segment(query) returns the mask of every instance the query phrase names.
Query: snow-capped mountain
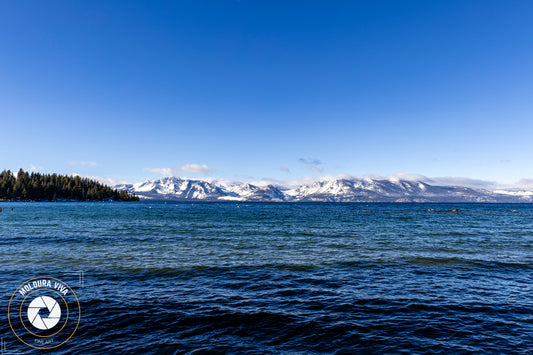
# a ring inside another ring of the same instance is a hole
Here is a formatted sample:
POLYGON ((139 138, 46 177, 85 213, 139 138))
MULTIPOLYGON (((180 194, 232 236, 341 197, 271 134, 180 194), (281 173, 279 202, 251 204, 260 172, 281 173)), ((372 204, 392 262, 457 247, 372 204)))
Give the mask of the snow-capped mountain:
POLYGON ((506 195, 499 196, 489 191, 458 186, 435 186, 419 181, 393 180, 380 180, 364 179, 360 180, 342 179, 320 181, 288 191, 287 195, 293 196, 296 201, 325 201, 348 202, 497 202, 508 199, 506 195))
POLYGON ((222 188, 206 181, 200 180, 195 180, 183 179, 175 177, 167 177, 162 179, 148 181, 136 184, 126 184, 114 186, 119 190, 125 190, 137 194, 140 198, 163 200, 169 199, 174 200, 205 200, 212 201, 229 195, 222 188))
POLYGON ((317 181, 310 184, 291 188, 277 185, 256 185, 249 183, 223 183, 215 181, 194 180, 174 177, 167 177, 159 180, 153 180, 135 184, 125 184, 114 186, 120 190, 124 189, 144 199, 160 200, 195 201, 315 201, 354 202, 533 202, 533 193, 504 190, 491 191, 460 186, 441 186, 431 185, 423 181, 392 179, 378 179, 336 178, 317 181))

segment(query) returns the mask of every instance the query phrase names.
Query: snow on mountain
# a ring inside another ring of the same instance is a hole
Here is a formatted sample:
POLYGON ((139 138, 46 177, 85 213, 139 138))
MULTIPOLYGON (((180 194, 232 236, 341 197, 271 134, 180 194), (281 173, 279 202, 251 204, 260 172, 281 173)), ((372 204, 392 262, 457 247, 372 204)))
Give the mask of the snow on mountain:
POLYGON ((143 182, 135 184, 119 185, 116 186, 117 189, 125 189, 129 192, 137 194, 140 198, 164 200, 203 200, 212 201, 228 195, 221 187, 207 181, 183 179, 175 177, 167 177, 162 179, 143 182))
MULTIPOLYGON (((226 188, 226 191, 237 195, 239 199, 243 200, 256 201, 262 201, 266 200, 273 201, 280 201, 285 200, 285 196, 281 190, 277 187, 273 185, 261 186, 253 185, 249 183, 245 183, 241 184, 236 184, 226 188)), ((232 197, 231 199, 237 199, 232 197)))
POLYGON ((417 181, 393 180, 377 180, 367 179, 361 180, 340 179, 336 180, 319 181, 307 186, 301 186, 286 193, 299 201, 326 201, 349 202, 441 202, 458 202, 462 201, 477 202, 492 202, 492 196, 486 192, 463 187, 449 187, 433 186, 423 182, 417 181))
POLYGON ((262 185, 247 183, 235 183, 185 179, 174 177, 168 177, 158 180, 153 180, 135 184, 125 184, 114 186, 119 190, 124 189, 145 199, 164 200, 229 201, 324 201, 347 202, 533 202, 533 192, 500 190, 492 191, 482 189, 460 186, 441 186, 431 185, 426 182, 413 180, 402 180, 398 178, 385 179, 357 178, 330 178, 291 188, 273 185, 262 185))

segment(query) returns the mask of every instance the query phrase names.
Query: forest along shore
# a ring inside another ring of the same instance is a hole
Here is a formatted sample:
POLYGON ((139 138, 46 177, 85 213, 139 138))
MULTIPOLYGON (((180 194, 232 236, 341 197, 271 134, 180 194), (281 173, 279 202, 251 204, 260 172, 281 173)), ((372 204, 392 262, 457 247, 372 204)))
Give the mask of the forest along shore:
POLYGON ((72 176, 53 174, 29 173, 20 169, 16 175, 9 170, 5 170, 0 173, 0 201, 138 201, 139 197, 124 190, 119 191, 97 181, 87 178, 83 178, 79 176, 72 176))

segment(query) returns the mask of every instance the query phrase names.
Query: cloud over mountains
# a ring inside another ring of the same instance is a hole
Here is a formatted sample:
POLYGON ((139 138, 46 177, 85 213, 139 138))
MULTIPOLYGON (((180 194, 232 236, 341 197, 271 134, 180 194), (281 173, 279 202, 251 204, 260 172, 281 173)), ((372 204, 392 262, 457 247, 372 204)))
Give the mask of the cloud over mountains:
POLYGON ((207 174, 215 171, 204 164, 200 165, 201 164, 185 164, 183 165, 176 166, 169 168, 149 168, 145 169, 145 170, 165 176, 172 176, 176 175, 180 172, 187 172, 194 173, 207 174))

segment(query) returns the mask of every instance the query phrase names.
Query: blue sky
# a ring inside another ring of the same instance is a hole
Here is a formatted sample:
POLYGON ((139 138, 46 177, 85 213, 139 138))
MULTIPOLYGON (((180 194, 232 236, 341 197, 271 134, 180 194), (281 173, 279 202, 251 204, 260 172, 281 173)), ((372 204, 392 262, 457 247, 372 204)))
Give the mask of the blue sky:
POLYGON ((0 98, 1 140, 0 169, 34 168, 46 172, 73 173, 136 182, 169 174, 190 177, 209 177, 246 180, 266 178, 295 180, 304 176, 415 173, 433 177, 454 176, 510 183, 525 178, 533 178, 533 29, 533 2, 525 1, 192 1, 0 1, 0 98))

